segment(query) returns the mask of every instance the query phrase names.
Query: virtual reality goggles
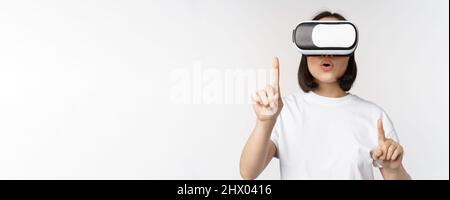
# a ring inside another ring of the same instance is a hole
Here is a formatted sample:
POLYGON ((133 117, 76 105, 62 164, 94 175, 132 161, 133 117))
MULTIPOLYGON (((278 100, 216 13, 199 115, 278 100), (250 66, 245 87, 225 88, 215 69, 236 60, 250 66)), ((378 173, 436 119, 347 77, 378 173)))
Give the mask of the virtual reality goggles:
POLYGON ((358 31, 356 26, 352 23, 348 21, 303 21, 293 31, 293 41, 294 43, 303 55, 341 55, 343 56, 352 54, 356 49, 358 41, 358 31))

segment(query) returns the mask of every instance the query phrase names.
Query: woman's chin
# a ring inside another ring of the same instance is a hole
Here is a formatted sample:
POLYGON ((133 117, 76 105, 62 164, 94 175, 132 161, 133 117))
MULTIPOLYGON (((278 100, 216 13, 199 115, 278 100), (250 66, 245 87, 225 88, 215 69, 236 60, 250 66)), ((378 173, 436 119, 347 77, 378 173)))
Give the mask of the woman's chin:
POLYGON ((320 78, 316 78, 319 82, 328 84, 335 83, 339 80, 336 77, 332 76, 321 76, 320 78))

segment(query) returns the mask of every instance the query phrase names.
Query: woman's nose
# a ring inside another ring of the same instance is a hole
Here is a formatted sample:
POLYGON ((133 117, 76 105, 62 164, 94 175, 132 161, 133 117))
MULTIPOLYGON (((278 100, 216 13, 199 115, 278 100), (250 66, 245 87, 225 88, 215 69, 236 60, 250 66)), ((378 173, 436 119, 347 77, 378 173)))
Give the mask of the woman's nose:
POLYGON ((321 57, 333 57, 333 55, 321 55, 321 57))

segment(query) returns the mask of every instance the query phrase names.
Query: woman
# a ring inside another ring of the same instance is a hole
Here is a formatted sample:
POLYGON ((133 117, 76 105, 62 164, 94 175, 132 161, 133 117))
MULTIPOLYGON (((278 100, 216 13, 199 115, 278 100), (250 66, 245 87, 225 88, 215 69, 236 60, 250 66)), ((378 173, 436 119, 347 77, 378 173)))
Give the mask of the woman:
MULTIPOLYGON (((384 111, 378 106, 355 95, 348 93, 356 77, 357 70, 354 54, 347 56, 302 56, 298 73, 298 79, 300 87, 306 93, 292 95, 281 98, 279 83, 279 63, 278 58, 274 58, 273 65, 273 83, 255 94, 253 98, 257 122, 242 152, 240 163, 241 176, 245 179, 254 179, 261 173, 274 156, 280 159, 281 179, 373 179, 373 166, 378 167, 384 179, 411 179, 402 164, 403 148, 398 142, 398 138, 392 123, 384 111)), ((346 20, 341 15, 323 11, 312 20, 346 20)))

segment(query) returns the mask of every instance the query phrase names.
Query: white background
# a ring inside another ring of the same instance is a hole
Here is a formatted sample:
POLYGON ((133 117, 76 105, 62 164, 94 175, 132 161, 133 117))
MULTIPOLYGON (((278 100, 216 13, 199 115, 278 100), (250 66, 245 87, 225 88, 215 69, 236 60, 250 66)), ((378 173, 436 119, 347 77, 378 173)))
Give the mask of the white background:
MULTIPOLYGON (((323 9, 341 13, 359 26, 360 40, 357 51, 358 77, 351 92, 376 103, 387 111, 394 123, 406 152, 404 164, 414 179, 449 179, 449 28, 447 0, 394 0, 372 1, 347 0, 343 1, 306 0, 272 1, 200 1, 105 1, 31 1, 0 1, 0 179, 239 179, 239 159, 242 148, 254 124, 255 118, 250 104, 174 104, 170 98, 171 87, 170 74, 176 68, 191 69, 194 62, 201 62, 204 68, 220 66, 251 69, 270 68, 272 56, 277 55, 281 58, 281 88, 284 95, 300 91, 296 79, 300 56, 291 41, 291 31, 298 22, 309 19, 323 9)), ((274 160, 259 178, 264 179, 279 179, 278 161, 274 160)))

